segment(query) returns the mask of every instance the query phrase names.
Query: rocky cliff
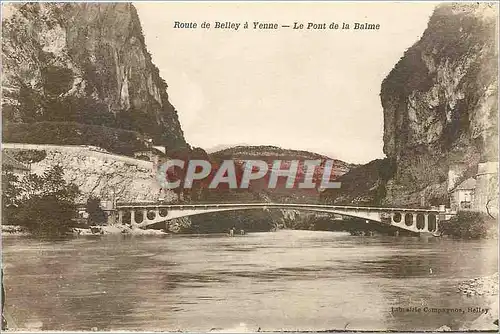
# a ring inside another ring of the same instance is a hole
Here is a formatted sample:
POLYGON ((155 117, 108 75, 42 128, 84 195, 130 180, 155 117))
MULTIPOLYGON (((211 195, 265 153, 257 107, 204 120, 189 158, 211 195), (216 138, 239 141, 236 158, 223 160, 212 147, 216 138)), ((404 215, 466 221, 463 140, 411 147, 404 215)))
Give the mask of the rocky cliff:
POLYGON ((146 48, 138 16, 132 3, 25 3, 5 5, 2 23, 2 81, 3 93, 2 104, 4 125, 3 141, 10 141, 39 143, 109 145, 109 137, 116 137, 117 144, 107 148, 127 154, 126 149, 118 147, 137 140, 136 136, 153 139, 156 144, 172 147, 186 146, 176 111, 168 100, 167 87, 146 48), (97 137, 102 133, 109 133, 99 142, 97 137), (122 132, 108 129, 130 130, 122 132), (37 136, 31 134, 36 130, 37 136))
POLYGON ((444 4, 436 8, 421 39, 405 52, 403 57, 382 83, 381 100, 384 111, 384 152, 395 164, 395 172, 387 184, 386 202, 398 204, 417 203, 434 199, 444 201, 449 187, 447 177, 449 170, 460 164, 462 179, 476 175, 478 162, 497 161, 498 147, 497 119, 498 101, 496 25, 497 7, 492 4, 444 4))
POLYGON ((455 186, 448 184, 448 172, 460 166, 461 180, 476 174, 478 162, 497 161, 498 149, 497 117, 498 101, 496 26, 497 9, 491 4, 447 4, 438 6, 430 19, 428 26, 421 39, 409 49, 382 83, 381 100, 384 111, 384 153, 395 162, 395 173, 387 184, 386 202, 398 204, 411 204, 434 200, 445 203, 448 190, 455 186))
MULTIPOLYGON (((448 192, 458 184, 449 184, 448 175, 452 172, 454 181, 458 183, 477 174, 479 164, 488 161, 497 161, 498 149, 497 117, 498 111, 497 53, 496 18, 498 11, 496 5, 481 3, 453 4, 440 4, 435 10, 420 40, 410 47, 382 83, 380 96, 384 114, 384 149, 387 159, 360 167, 345 175, 343 185, 349 180, 360 185, 354 193, 348 189, 330 195, 328 199, 343 202, 356 201, 370 203, 398 205, 416 205, 445 204, 448 199, 448 192), (370 175, 363 187, 361 180, 365 174, 370 175), (356 173, 358 178, 350 177, 356 173)), ((497 179, 493 177, 490 181, 495 183, 497 179)))

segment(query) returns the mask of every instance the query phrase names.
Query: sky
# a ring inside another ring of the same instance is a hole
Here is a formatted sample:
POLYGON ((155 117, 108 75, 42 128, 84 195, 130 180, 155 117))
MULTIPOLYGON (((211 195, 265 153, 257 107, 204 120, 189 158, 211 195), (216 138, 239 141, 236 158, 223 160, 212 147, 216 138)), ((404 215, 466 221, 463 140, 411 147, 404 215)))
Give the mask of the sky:
POLYGON ((383 157, 383 112, 379 96, 381 83, 407 49, 421 37, 436 4, 427 2, 399 3, 296 2, 292 3, 232 2, 149 2, 134 4, 138 11, 148 49, 163 79, 167 82, 170 102, 176 107, 186 139, 192 146, 201 147, 210 152, 217 149, 238 145, 270 145, 325 154, 329 157, 355 163, 363 163, 383 157), (253 22, 277 23, 281 28, 275 30, 253 29, 253 22), (380 24, 379 30, 354 30, 354 22, 380 24), (215 28, 215 21, 241 23, 238 30, 215 28), (175 28, 175 21, 186 23, 197 22, 197 28, 175 28), (306 29, 309 22, 321 24, 326 23, 327 29, 306 29), (293 26, 295 22, 304 24, 304 29, 282 28, 281 24, 293 26), (203 21, 211 24, 210 29, 200 28, 203 21), (331 23, 339 24, 339 29, 328 29, 331 23), (343 22, 348 23, 351 29, 341 29, 343 22), (245 22, 249 22, 249 29, 242 29, 245 22))

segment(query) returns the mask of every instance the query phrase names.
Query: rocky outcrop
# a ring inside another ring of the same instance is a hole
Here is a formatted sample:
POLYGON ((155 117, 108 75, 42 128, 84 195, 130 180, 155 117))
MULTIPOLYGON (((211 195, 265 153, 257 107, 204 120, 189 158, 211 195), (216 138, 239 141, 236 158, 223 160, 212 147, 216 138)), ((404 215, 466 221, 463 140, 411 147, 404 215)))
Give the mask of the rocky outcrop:
MULTIPOLYGON (((95 126, 129 130, 153 139, 156 144, 171 147, 182 147, 186 144, 175 109, 168 100, 167 85, 159 75, 158 69, 152 62, 146 47, 138 16, 132 4, 126 3, 23 3, 4 6, 2 25, 2 72, 4 141, 31 142, 61 144, 96 144, 90 140, 106 130, 89 128, 95 126), (21 128, 28 137, 31 127, 43 127, 47 131, 38 131, 40 138, 19 138, 20 127, 9 126, 18 123, 29 124, 21 128), (70 124, 58 124, 55 128, 50 124, 65 122, 70 124), (74 137, 82 137, 78 143, 74 137), (78 124, 87 125, 82 128, 78 124)), ((124 135, 123 142, 135 140, 134 135, 118 133, 112 136, 124 135)))
POLYGON ((476 295, 489 295, 498 296, 498 285, 499 279, 498 272, 490 276, 483 277, 479 277, 465 281, 459 284, 457 292, 462 293, 470 297, 476 295))
POLYGON ((485 301, 482 308, 488 308, 488 313, 481 312, 479 316, 474 320, 463 325, 459 330, 462 331, 498 331, 498 321, 499 303, 498 292, 499 278, 498 272, 492 275, 484 277, 479 277, 462 282, 458 287, 457 292, 466 295, 467 297, 480 296, 486 296, 485 301))
POLYGON ((382 83, 381 100, 384 111, 384 153, 395 162, 396 169, 387 184, 386 202, 394 204, 415 204, 423 201, 446 201, 448 185, 447 175, 451 165, 462 164, 462 176, 475 174, 479 162, 497 161, 498 147, 497 119, 498 105, 496 26, 497 7, 493 4, 479 3, 438 5, 421 39, 406 51, 402 58, 382 83))
POLYGON ((450 4, 440 4, 435 10, 421 39, 409 48, 382 83, 380 96, 384 114, 384 151, 388 158, 352 168, 349 172, 339 178, 343 188, 326 191, 323 195, 324 201, 342 204, 354 203, 380 205, 413 206, 447 204, 450 191, 467 178, 475 177, 477 181, 475 210, 487 212, 499 212, 495 207, 498 200, 498 134, 497 129, 498 101, 496 26, 497 7, 492 4, 480 3, 450 4))

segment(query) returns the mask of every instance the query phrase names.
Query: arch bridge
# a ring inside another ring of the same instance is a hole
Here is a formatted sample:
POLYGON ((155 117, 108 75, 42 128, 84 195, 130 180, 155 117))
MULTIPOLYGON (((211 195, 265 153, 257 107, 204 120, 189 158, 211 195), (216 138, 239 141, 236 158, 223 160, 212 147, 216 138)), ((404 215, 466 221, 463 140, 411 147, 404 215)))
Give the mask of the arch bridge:
POLYGON ((117 203, 116 208, 118 215, 118 224, 124 224, 124 214, 130 213, 130 223, 134 226, 141 228, 178 218, 216 212, 265 209, 295 210, 326 213, 358 218, 403 229, 414 232, 437 232, 439 220, 447 219, 455 213, 441 207, 437 209, 433 208, 429 209, 382 207, 348 206, 334 205, 300 204, 278 203, 245 203, 203 204, 181 204, 175 205, 155 203, 117 203))

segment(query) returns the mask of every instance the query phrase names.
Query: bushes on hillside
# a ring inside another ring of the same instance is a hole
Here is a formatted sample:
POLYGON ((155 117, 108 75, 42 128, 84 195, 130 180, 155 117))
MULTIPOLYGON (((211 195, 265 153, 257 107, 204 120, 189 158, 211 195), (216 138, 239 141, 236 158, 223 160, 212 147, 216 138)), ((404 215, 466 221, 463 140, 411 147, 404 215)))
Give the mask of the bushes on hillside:
POLYGON ((476 239, 487 238, 496 234, 497 230, 497 221, 485 213, 472 211, 459 211, 456 216, 447 221, 439 221, 439 230, 443 235, 447 235, 455 238, 470 239, 476 239))
POLYGON ((33 235, 42 236, 58 236, 65 235, 74 224, 74 219, 76 216, 76 210, 75 199, 79 195, 79 191, 76 185, 66 183, 63 178, 63 169, 59 166, 54 166, 46 171, 43 175, 31 174, 26 175, 20 179, 10 171, 6 170, 2 171, 2 187, 6 190, 2 194, 3 209, 2 216, 3 223, 25 226, 33 235))
POLYGON ((114 153, 126 155, 133 155, 134 151, 145 149, 144 142, 139 134, 133 131, 111 128, 103 126, 82 124, 73 122, 47 122, 25 123, 10 123, 3 123, 3 142, 10 142, 19 143, 42 144, 71 145, 90 145, 100 147, 114 153))
POLYGON ((12 150, 12 151, 8 153, 10 154, 17 160, 22 163, 27 164, 36 163, 41 161, 45 159, 47 155, 45 150, 12 150))
POLYGON ((107 219, 106 214, 102 209, 100 206, 100 199, 96 197, 92 196, 88 198, 86 206, 86 211, 89 215, 88 219, 88 223, 91 225, 103 225, 105 224, 107 219))

